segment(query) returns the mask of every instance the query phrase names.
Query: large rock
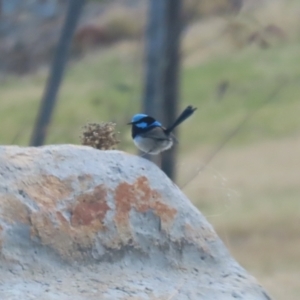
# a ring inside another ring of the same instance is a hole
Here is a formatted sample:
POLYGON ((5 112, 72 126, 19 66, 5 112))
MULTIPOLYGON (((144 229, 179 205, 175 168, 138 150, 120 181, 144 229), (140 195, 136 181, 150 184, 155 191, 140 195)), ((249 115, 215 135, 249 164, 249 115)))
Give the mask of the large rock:
POLYGON ((249 274, 232 258, 211 226, 201 214, 172 182, 153 164, 143 158, 116 151, 101 151, 86 147, 63 145, 37 148, 0 147, 0 240, 1 250, 0 273, 0 299, 41 299, 45 300, 122 299, 198 299, 224 300, 228 299, 259 300, 266 300, 270 299, 265 292, 249 274))

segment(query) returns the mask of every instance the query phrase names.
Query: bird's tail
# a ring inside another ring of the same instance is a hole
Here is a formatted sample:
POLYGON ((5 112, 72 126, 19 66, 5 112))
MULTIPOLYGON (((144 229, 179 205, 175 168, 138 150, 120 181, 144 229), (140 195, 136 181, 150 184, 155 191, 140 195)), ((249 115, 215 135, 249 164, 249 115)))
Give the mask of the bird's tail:
POLYGON ((172 125, 165 130, 165 133, 168 134, 177 126, 187 119, 187 118, 191 116, 197 108, 193 108, 192 106, 188 106, 180 115, 172 125))

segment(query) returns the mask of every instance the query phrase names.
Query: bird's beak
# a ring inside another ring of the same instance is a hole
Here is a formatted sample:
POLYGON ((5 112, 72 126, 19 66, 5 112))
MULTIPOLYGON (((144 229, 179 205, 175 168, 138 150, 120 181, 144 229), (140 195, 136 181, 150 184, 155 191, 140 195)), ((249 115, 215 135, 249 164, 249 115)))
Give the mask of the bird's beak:
POLYGON ((126 124, 128 125, 132 125, 134 123, 130 122, 128 123, 126 124))

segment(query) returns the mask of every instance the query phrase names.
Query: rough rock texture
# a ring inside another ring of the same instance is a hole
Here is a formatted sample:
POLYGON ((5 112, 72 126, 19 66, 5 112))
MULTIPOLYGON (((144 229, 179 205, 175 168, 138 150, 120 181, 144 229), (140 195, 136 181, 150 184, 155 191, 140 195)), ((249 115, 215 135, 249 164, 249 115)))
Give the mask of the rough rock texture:
POLYGON ((0 299, 41 299, 45 300, 122 299, 207 299, 216 300, 221 299, 266 300, 270 299, 264 291, 250 275, 234 261, 208 222, 173 183, 153 164, 142 158, 115 151, 101 151, 86 147, 62 145, 36 148, 0 147, 0 299))

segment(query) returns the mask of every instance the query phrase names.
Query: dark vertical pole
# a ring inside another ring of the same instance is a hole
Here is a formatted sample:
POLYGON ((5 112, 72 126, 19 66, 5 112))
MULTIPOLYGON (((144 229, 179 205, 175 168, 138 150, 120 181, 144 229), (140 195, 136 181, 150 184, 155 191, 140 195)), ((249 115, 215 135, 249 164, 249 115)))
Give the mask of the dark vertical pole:
MULTIPOLYGON (((180 54, 180 40, 182 23, 181 25, 181 10, 182 0, 167 0, 167 9, 166 24, 167 30, 165 72, 164 80, 163 111, 163 123, 167 126, 171 125, 177 117, 178 113, 179 92, 180 54)), ((161 166, 162 170, 175 182, 176 169, 177 143, 168 151, 163 153, 162 157, 161 166)), ((176 128, 175 133, 176 135, 176 128)))
POLYGON ((164 75, 165 61, 165 56, 166 24, 166 18, 167 0, 149 0, 148 17, 148 22, 146 36, 146 71, 145 86, 143 104, 143 108, 144 112, 158 119, 162 119, 162 108, 164 75))
MULTIPOLYGON (((147 114, 154 117, 159 120, 162 120, 163 114, 163 91, 165 59, 166 22, 166 14, 167 4, 166 0, 149 0, 148 13, 148 21, 146 35, 146 67, 145 80, 143 104, 143 111, 147 114)), ((159 165, 160 164, 158 156, 145 155, 143 156, 159 165)))
MULTIPOLYGON (((144 98, 143 106, 144 112, 158 119, 166 126, 171 125, 177 116, 178 112, 178 96, 179 74, 179 58, 181 23, 181 8, 182 0, 149 0, 149 9, 147 35, 146 56, 146 72, 144 98)), ((176 149, 178 148, 176 146, 162 155, 161 165, 163 170, 171 179, 175 179, 176 149)), ((157 162, 157 157, 148 157, 151 160, 157 162)))
POLYGON ((63 76, 73 35, 75 31, 85 0, 69 0, 69 5, 65 21, 58 44, 54 57, 49 78, 48 79, 44 94, 33 132, 30 143, 31 146, 39 146, 44 144, 48 127, 50 123, 53 111, 56 103, 57 95, 63 76))

